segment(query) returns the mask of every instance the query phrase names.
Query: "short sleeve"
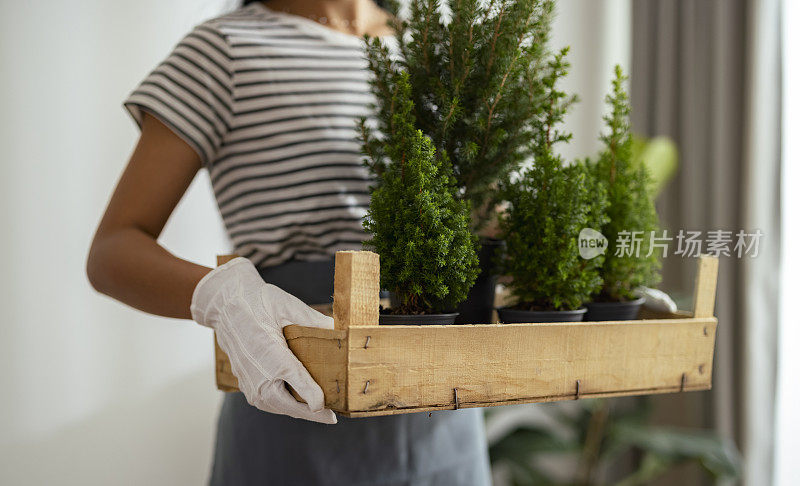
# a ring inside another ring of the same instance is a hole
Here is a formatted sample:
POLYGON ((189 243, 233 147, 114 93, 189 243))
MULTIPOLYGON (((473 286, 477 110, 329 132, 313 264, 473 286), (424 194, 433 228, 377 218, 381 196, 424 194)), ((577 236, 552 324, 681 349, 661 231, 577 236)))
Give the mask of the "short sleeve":
POLYGON ((160 64, 140 83, 123 104, 140 128, 144 111, 157 118, 191 146, 198 154, 206 167, 214 160, 231 123, 232 90, 230 49, 224 35, 207 23, 195 27, 192 32, 185 36, 164 61, 160 64))

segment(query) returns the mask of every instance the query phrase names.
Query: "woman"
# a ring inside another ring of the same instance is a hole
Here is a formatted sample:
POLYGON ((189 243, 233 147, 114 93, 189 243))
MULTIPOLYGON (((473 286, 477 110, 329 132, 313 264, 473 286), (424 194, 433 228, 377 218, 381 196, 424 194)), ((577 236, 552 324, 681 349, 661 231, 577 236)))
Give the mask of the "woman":
POLYGON ((480 412, 476 409, 360 419, 338 418, 324 406, 322 391, 286 346, 281 329, 290 323, 332 328, 332 320, 308 306, 331 302, 334 251, 360 248, 365 237, 360 223, 368 204, 368 175, 361 163, 354 121, 370 114, 371 98, 361 35, 389 36, 388 14, 369 0, 273 0, 265 4, 255 2, 197 26, 124 102, 141 130, 141 136, 100 223, 88 259, 87 272, 94 288, 140 310, 168 317, 189 318, 216 330, 220 345, 228 354, 243 393, 226 394, 219 420, 211 484, 342 484, 353 485, 488 484, 488 462, 480 412), (213 270, 175 257, 156 243, 161 229, 199 169, 209 170, 217 203, 239 258, 213 270), (286 389, 287 382, 305 400, 299 403, 286 389))

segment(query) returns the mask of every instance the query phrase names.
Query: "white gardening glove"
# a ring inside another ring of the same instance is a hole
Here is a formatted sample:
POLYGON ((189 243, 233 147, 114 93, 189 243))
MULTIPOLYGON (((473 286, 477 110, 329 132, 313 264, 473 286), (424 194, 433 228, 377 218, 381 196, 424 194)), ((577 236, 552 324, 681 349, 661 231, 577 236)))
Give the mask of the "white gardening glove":
POLYGON ((324 407, 323 391, 288 347, 282 331, 283 327, 293 324, 324 328, 333 328, 333 319, 310 307, 294 296, 273 285, 265 283, 250 260, 239 257, 213 270, 200 281, 194 290, 191 306, 192 317, 198 323, 216 330, 219 345, 230 359, 233 373, 238 379, 239 387, 250 404, 264 411, 329 424, 336 423, 335 413, 324 407), (307 403, 296 401, 284 384, 289 384, 307 403))
POLYGON ((634 290, 634 294, 645 299, 644 306, 656 310, 674 313, 678 310, 676 304, 668 294, 660 290, 646 287, 638 287, 634 290))

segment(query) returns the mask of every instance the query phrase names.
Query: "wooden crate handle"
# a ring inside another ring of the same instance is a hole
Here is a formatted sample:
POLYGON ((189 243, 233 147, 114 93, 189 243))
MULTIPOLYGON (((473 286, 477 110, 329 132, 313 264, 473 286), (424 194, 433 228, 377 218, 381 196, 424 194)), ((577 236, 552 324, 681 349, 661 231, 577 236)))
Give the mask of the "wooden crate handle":
MULTIPOLYGON (((213 332, 215 363, 215 379, 218 390, 226 392, 234 392, 238 391, 238 380, 231 370, 230 360, 224 351, 220 347, 217 340, 216 332, 213 332)), ((220 266, 239 256, 235 254, 229 254, 225 255, 217 255, 217 266, 220 266)))
MULTIPOLYGON (((378 254, 368 251, 338 251, 335 256, 334 297, 334 328, 345 330, 352 326, 361 326, 374 325, 378 323, 379 303, 379 274, 380 270, 378 254)), ((220 266, 239 256, 235 254, 217 255, 217 266, 220 266)))
POLYGON ((719 261, 718 258, 708 255, 701 255, 698 260, 696 278, 695 282, 693 316, 697 318, 713 317, 714 313, 715 300, 719 261))
MULTIPOLYGON (((219 390, 226 392, 234 392, 239 391, 237 377, 233 374, 229 358, 226 354, 220 347, 214 332, 215 375, 216 383, 219 390)), ((226 255, 217 255, 217 266, 220 266, 239 256, 235 254, 230 254, 226 255)), ((327 315, 331 315, 331 307, 329 303, 324 305, 312 305, 313 308, 327 315)), ((297 400, 302 401, 302 399, 289 386, 289 388, 297 400)), ((374 321, 377 323, 377 316, 374 321)))
POLYGON ((378 254, 368 251, 338 251, 335 256, 334 297, 333 308, 334 328, 338 330, 346 330, 352 327, 358 327, 374 325, 378 325, 379 309, 379 278, 380 270, 378 254))
POLYGON ((233 254, 229 254, 227 255, 217 255, 217 266, 220 266, 232 260, 233 259, 238 257, 240 255, 233 254))

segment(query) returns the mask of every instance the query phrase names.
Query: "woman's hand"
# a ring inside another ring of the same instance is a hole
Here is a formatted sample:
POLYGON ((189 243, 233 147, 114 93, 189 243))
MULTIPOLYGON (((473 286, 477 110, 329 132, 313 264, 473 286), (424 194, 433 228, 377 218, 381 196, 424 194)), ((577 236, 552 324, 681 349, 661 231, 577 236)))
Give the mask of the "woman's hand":
POLYGON ((305 304, 297 298, 273 285, 266 284, 250 261, 240 256, 210 272, 198 284, 192 296, 191 311, 193 319, 200 324, 215 329, 220 346, 230 358, 233 373, 238 379, 240 388, 250 404, 264 411, 329 424, 337 423, 333 411, 324 408, 324 393, 302 364, 289 349, 282 332, 283 327, 294 324, 333 329, 333 320, 305 304), (307 403, 298 402, 285 387, 287 382, 307 403))

